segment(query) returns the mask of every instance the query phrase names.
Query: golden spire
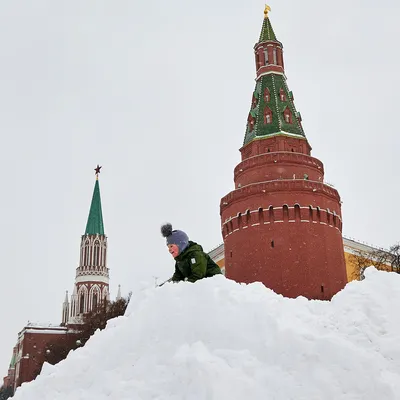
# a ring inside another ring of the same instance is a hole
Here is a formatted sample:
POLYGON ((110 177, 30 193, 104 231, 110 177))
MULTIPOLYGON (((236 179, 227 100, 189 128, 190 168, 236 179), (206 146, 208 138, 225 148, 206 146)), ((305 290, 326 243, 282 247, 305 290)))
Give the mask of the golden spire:
POLYGON ((264 18, 266 19, 268 18, 268 14, 271 10, 271 7, 270 6, 266 4, 265 6, 264 13, 264 18))

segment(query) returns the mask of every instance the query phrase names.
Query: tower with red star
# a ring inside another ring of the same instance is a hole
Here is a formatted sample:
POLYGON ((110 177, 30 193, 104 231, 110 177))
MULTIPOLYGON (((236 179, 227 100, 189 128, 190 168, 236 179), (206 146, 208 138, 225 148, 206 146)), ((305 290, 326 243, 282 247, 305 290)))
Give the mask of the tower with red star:
POLYGON ((99 182, 99 175, 101 167, 95 168, 96 180, 88 218, 84 235, 81 238, 79 265, 76 271, 75 283, 73 292, 70 303, 67 295, 63 304, 62 323, 67 324, 79 323, 83 314, 87 313, 96 308, 99 304, 105 300, 109 300, 109 270, 107 266, 107 238, 104 231, 99 182))

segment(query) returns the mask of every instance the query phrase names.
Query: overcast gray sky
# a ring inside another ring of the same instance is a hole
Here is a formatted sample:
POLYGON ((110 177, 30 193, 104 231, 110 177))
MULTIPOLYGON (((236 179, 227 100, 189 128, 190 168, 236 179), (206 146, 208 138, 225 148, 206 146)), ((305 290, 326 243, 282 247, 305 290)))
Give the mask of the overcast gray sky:
MULTIPOLYGON (((60 322, 65 290, 72 290, 79 257, 80 236, 84 231, 94 184, 94 166, 103 165, 100 181, 105 228, 109 241, 109 261, 112 297, 121 282, 123 294, 156 277, 168 278, 173 270, 173 261, 159 232, 160 223, 169 221, 209 250, 221 243, 219 212, 219 199, 233 189, 233 169, 240 159, 239 149, 242 143, 254 85, 255 71, 253 49, 261 28, 264 4, 262 0, 171 0, 167 2, 91 0, 2 0, 0 4, 0 113, 1 157, 0 235, 1 311, 0 375, 5 375, 17 333, 28 320, 60 322)), ((278 38, 284 44, 286 72, 314 156, 324 162, 327 182, 334 184, 343 199, 344 235, 383 247, 399 241, 397 201, 399 197, 398 165, 400 142, 397 124, 400 84, 398 47, 400 3, 393 0, 339 0, 333 3, 316 0, 271 1, 271 20, 278 38)))

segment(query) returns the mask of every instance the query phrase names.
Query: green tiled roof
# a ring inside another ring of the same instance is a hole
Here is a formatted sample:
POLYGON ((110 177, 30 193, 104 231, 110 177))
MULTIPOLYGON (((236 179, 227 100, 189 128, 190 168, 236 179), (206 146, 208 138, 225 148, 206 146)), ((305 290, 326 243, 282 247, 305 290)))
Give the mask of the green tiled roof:
POLYGON ((89 214, 86 227, 85 234, 93 234, 93 235, 97 234, 104 235, 104 229, 102 211, 100 193, 99 185, 99 181, 96 180, 89 214))
POLYGON ((302 127, 299 119, 300 115, 297 111, 286 83, 286 78, 280 74, 271 73, 261 77, 257 82, 255 91, 258 93, 258 100, 254 108, 250 109, 250 114, 255 120, 252 131, 249 123, 247 124, 244 142, 244 146, 259 137, 263 137, 271 135, 290 133, 304 138, 305 134, 302 127), (270 124, 264 123, 264 113, 267 106, 272 112, 272 119, 270 124), (292 115, 292 123, 287 123, 284 118, 284 112, 288 107, 292 115), (267 103, 265 94, 267 87, 270 95, 267 103), (286 98, 282 101, 280 95, 281 88, 286 98))
POLYGON ((259 43, 272 40, 273 41, 277 41, 277 39, 273 29, 270 21, 268 17, 264 18, 263 24, 259 40, 259 43))

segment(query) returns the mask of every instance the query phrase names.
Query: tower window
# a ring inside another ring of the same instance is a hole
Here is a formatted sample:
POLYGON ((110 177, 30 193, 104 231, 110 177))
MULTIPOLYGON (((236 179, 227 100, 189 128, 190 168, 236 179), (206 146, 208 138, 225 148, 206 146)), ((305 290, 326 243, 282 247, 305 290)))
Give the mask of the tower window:
POLYGON ((274 47, 273 52, 273 62, 276 66, 277 64, 277 51, 274 47))
POLYGON ((264 53, 265 65, 268 65, 269 61, 268 56, 268 50, 266 49, 265 48, 264 53))
POLYGON ((98 295, 96 291, 93 295, 93 305, 92 309, 95 310, 96 310, 98 303, 98 295))
POLYGON ((264 111, 264 124, 271 124, 272 122, 272 110, 268 107, 266 107, 264 111))
POLYGON ((255 123, 255 119, 251 114, 250 112, 248 118, 248 124, 250 133, 252 131, 253 131, 255 123))
POLYGON ((280 90, 280 100, 282 101, 286 101, 286 95, 284 90, 283 89, 282 87, 280 90))
POLYGON ((261 64, 260 57, 258 53, 256 53, 256 65, 257 71, 261 66, 261 64))
POLYGON ((84 312, 84 300, 85 298, 83 292, 80 297, 80 311, 79 311, 82 315, 84 312))
POLYGON ((264 99, 267 104, 270 100, 270 92, 268 87, 267 87, 264 92, 264 99))
POLYGON ((284 119, 286 123, 291 124, 292 122, 292 114, 289 108, 287 107, 286 107, 283 114, 284 115, 284 119))

